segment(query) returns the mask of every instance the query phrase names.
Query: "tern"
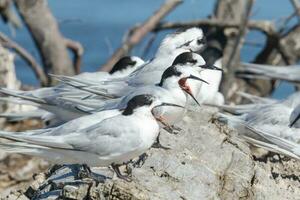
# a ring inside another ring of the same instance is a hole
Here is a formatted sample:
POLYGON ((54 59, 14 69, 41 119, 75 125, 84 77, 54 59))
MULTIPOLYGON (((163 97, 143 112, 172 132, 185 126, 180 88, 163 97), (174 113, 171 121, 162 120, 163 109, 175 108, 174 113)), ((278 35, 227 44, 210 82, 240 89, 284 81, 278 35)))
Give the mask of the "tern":
MULTIPOLYGON (((66 104, 64 102, 57 100, 58 97, 63 96, 78 96, 89 95, 91 94, 81 91, 77 90, 72 87, 62 84, 52 87, 44 88, 40 88, 35 90, 29 91, 19 91, 11 90, 4 88, 0 88, 0 93, 12 96, 11 98, 1 97, 0 96, 0 100, 3 101, 19 104, 30 105, 38 108, 35 110, 17 113, 4 113, 0 114, 0 117, 6 117, 10 121, 17 121, 26 119, 30 118, 34 118, 41 119, 47 122, 51 119, 51 124, 55 125, 63 121, 68 121, 81 116, 81 114, 78 115, 77 112, 71 112, 70 110, 74 109, 72 105, 66 104), (55 107, 60 105, 68 109, 64 110, 63 112, 55 107), (54 117, 52 112, 56 113, 59 112, 58 116, 54 117)), ((138 57, 134 56, 126 56, 122 58, 115 64, 110 72, 87 72, 74 76, 82 80, 91 81, 98 81, 105 78, 110 77, 122 77, 127 75, 136 69, 140 65, 144 63, 144 61, 138 57)))
MULTIPOLYGON (((93 93, 99 96, 110 98, 117 98, 126 95, 130 91, 134 90, 137 87, 148 85, 152 85, 158 83, 164 71, 160 74, 157 73, 148 75, 156 75, 152 77, 148 77, 149 80, 145 81, 145 83, 137 84, 135 82, 133 85, 130 81, 126 82, 121 81, 119 82, 106 82, 103 84, 93 84, 85 83, 79 80, 75 80, 71 77, 66 76, 62 75, 57 75, 56 78, 65 83, 77 88, 88 92, 93 93)), ((220 71, 221 69, 212 65, 207 65, 203 57, 196 53, 190 52, 185 52, 178 55, 170 65, 171 66, 178 65, 184 67, 196 67, 198 73, 208 70, 215 70, 220 71)), ((200 89, 198 82, 190 81, 189 80, 192 92, 197 95, 200 89)), ((164 69, 168 69, 165 66, 164 69)))
MULTIPOLYGON (((184 52, 197 51, 204 47, 205 41, 203 31, 199 28, 190 28, 167 35, 159 47, 158 50, 153 59, 140 66, 133 72, 129 75, 122 77, 118 77, 102 76, 102 78, 106 80, 104 85, 102 80, 103 89, 110 87, 120 88, 127 84, 133 86, 139 86, 139 84, 145 85, 159 82, 159 80, 164 70, 171 65, 176 56, 184 52), (143 80, 145 78, 148 80, 143 80)), ((33 91, 27 92, 14 91, 5 89, 1 89, 0 92, 9 95, 25 99, 34 102, 47 111, 54 113, 58 113, 62 121, 65 120, 67 121, 78 117, 82 115, 82 113, 78 115, 78 111, 74 112, 69 110, 77 109, 66 103, 59 100, 57 97, 64 96, 84 98, 91 95, 88 93, 83 93, 83 91, 71 90, 63 84, 62 84, 53 88, 44 88, 33 91), (59 111, 55 112, 56 108, 59 104, 68 109, 67 111, 63 109, 59 111), (44 99, 48 99, 45 102, 44 99)), ((80 78, 72 77, 73 79, 85 82, 86 83, 91 83, 95 84, 95 82, 99 88, 99 79, 92 80, 84 80, 84 78, 80 78)), ((110 95, 106 96, 102 94, 106 98, 111 97, 110 95)), ((47 118, 52 117, 47 114, 47 118)), ((94 75, 87 74, 91 77, 94 75)), ((101 74, 105 72, 97 72, 101 74)), ((87 75, 81 75, 85 77, 87 75)))
POLYGON ((74 77, 87 81, 95 81, 95 82, 104 80, 110 78, 119 78, 124 77, 128 75, 134 71, 145 62, 140 58, 136 56, 124 56, 114 65, 110 71, 111 72, 105 72, 101 71, 97 72, 85 72, 75 76, 74 77))
POLYGON ((206 104, 223 105, 224 103, 224 98, 223 94, 219 92, 219 89, 222 77, 222 65, 223 51, 218 48, 212 45, 208 44, 200 54, 204 59, 207 65, 210 66, 214 66, 218 68, 220 70, 206 70, 201 73, 203 78, 211 84, 207 85, 202 85, 201 90, 196 98, 201 103, 206 104))
MULTIPOLYGON (((176 32, 168 35, 164 38, 157 51, 154 58, 140 66, 128 76, 121 78, 109 78, 102 81, 101 84, 93 82, 87 81, 82 80, 75 77, 68 78, 69 84, 80 84, 81 87, 86 86, 96 86, 97 90, 103 90, 103 95, 112 96, 109 91, 105 92, 108 87, 110 89, 115 88, 121 88, 127 85, 132 86, 149 85, 158 82, 161 76, 165 69, 172 65, 177 56, 185 52, 194 52, 200 50, 205 46, 205 40, 202 29, 194 27, 176 32)), ((64 76, 57 76, 61 78, 64 76)), ((205 62, 203 59, 203 65, 205 62)))
POLYGON ((299 97, 299 93, 292 95, 285 100, 272 102, 258 103, 251 107, 249 105, 241 110, 240 107, 235 108, 232 106, 230 111, 238 110, 240 115, 234 116, 219 113, 219 120, 227 122, 228 125, 238 130, 238 133, 250 143, 257 146, 265 148, 268 150, 284 154, 296 158, 300 158, 300 149, 299 114, 300 102, 299 97))
POLYGON ((164 106, 171 106, 180 107, 182 106, 166 102, 162 102, 158 99, 150 95, 144 94, 133 97, 128 103, 124 110, 109 110, 78 118, 56 128, 22 132, 10 132, 0 131, 0 137, 10 140, 10 142, 0 142, 0 148, 11 153, 19 153, 28 155, 39 156, 48 160, 56 164, 85 164, 92 167, 105 167, 111 165, 120 178, 125 178, 120 172, 118 166, 123 164, 140 155, 146 152, 155 141, 159 133, 159 126, 153 114, 153 109, 164 106))
MULTIPOLYGON (((195 53, 190 52, 186 52, 177 56, 172 65, 172 66, 166 69, 161 77, 160 81, 147 86, 133 87, 128 86, 121 88, 115 88, 110 91, 111 95, 115 96, 115 98, 111 100, 97 100, 97 96, 93 96, 89 98, 85 98, 84 100, 80 99, 64 97, 60 98, 63 100, 72 102, 76 105, 80 105, 97 110, 120 108, 124 107, 129 99, 133 96, 146 91, 154 96, 158 95, 164 98, 169 98, 169 100, 175 101, 182 106, 187 104, 187 95, 199 105, 200 105, 196 98, 197 92, 202 85, 209 84, 206 80, 202 78, 202 72, 208 70, 220 70, 213 66, 206 65, 205 62, 201 56, 195 53)), ((171 112, 165 115, 167 120, 171 124, 175 123, 182 117, 183 111, 182 109, 165 108, 167 109, 176 110, 181 110, 178 112, 171 112)), ((94 112, 93 109, 85 109, 85 111, 94 112)), ((95 94, 101 95, 96 89, 95 94)), ((64 81, 67 83, 67 77, 64 81)), ((79 88, 84 89, 81 85, 79 88)), ((77 106, 78 109, 81 106, 77 106)))
MULTIPOLYGON (((165 70, 161 78, 160 82, 154 85, 138 87, 134 90, 131 91, 124 96, 116 99, 108 100, 101 102, 101 100, 94 100, 89 104, 89 100, 80 100, 68 98, 63 98, 63 100, 72 102, 85 112, 92 113, 110 109, 124 109, 131 98, 138 95, 145 93, 150 94, 155 97, 163 101, 171 102, 175 104, 180 105, 186 108, 188 97, 190 97, 199 105, 200 105, 192 91, 190 86, 187 80, 193 80, 198 81, 202 84, 210 84, 196 75, 200 75, 199 74, 196 67, 191 67, 187 66, 183 67, 180 65, 173 65, 165 70), (86 109, 89 108, 94 107, 94 109, 86 109)), ((173 125, 181 120, 186 110, 186 109, 170 107, 163 107, 154 109, 154 113, 158 113, 158 116, 161 116, 169 125, 173 125)))
MULTIPOLYGON (((39 107, 54 114, 48 114, 42 115, 47 119, 55 119, 55 123, 51 121, 50 125, 54 126, 79 117, 88 114, 83 109, 79 109, 78 104, 83 104, 90 108, 96 108, 103 107, 106 101, 115 103, 117 101, 109 101, 102 98, 101 95, 102 93, 97 90, 93 90, 88 92, 93 92, 98 95, 94 95, 83 93, 83 96, 80 96, 80 90, 78 90, 79 96, 75 96, 63 95, 63 93, 59 93, 51 95, 44 95, 48 98, 39 98, 35 97, 32 101, 39 105, 39 107)), ((201 79, 201 73, 206 70, 215 69, 213 66, 208 66, 200 55, 190 52, 186 52, 177 56, 172 65, 177 67, 183 74, 187 74, 188 72, 201 79)), ((173 81, 172 86, 169 84, 167 91, 183 105, 185 105, 186 100, 186 96, 182 93, 183 98, 178 98, 178 95, 173 93, 176 92, 183 93, 180 87, 184 87, 185 91, 189 93, 190 97, 195 101, 196 93, 203 84, 194 78, 188 78, 185 82, 182 78, 179 86, 179 82, 173 81)), ((111 93, 117 98, 126 96, 130 93, 136 91, 142 92, 145 88, 148 92, 153 85, 157 90, 161 91, 162 86, 157 88, 156 85, 162 84, 162 78, 164 77, 160 77, 159 81, 152 83, 148 89, 145 85, 137 86, 123 86, 123 88, 120 86, 111 90, 111 93), (140 87, 144 87, 144 89, 137 89, 140 87)), ((127 97, 127 101, 121 105, 125 106, 129 99, 127 97)), ((174 118, 178 119, 177 115, 173 114, 174 118)), ((69 84, 67 81, 65 81, 65 84, 69 84)), ((74 87, 78 86, 74 85, 70 84, 74 87)), ((81 87, 78 87, 80 89, 85 89, 81 87)), ((25 99, 30 100, 26 96, 25 99)), ((172 122, 175 120, 169 120, 172 122)), ((15 96, 17 94, 12 94, 15 96)), ((21 98, 23 96, 18 96, 21 98)))

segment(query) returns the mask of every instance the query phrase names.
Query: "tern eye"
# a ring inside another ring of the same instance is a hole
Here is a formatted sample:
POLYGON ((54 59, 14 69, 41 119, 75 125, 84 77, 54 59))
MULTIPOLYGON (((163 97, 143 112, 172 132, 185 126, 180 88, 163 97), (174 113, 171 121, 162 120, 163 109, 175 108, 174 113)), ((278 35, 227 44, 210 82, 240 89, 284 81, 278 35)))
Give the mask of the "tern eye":
POLYGON ((133 66, 138 62, 135 61, 133 61, 128 64, 132 66, 133 66))
POLYGON ((198 39, 197 42, 198 45, 205 44, 205 39, 203 37, 202 39, 198 39))
POLYGON ((188 61, 193 64, 196 64, 197 62, 197 60, 193 60, 195 59, 188 61))

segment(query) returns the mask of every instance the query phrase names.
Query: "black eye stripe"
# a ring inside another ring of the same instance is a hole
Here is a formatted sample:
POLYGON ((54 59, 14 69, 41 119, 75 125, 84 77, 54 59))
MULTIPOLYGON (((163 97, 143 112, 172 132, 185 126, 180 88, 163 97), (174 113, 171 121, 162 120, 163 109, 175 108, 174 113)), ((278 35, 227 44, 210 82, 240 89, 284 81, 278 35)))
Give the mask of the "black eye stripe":
POLYGON ((178 48, 183 48, 181 47, 186 46, 190 45, 190 43, 194 40, 191 40, 177 47, 178 48))
POLYGON ((129 65, 133 65, 132 66, 136 64, 137 62, 138 61, 133 61, 129 63, 129 65))
POLYGON ((203 44, 207 43, 206 42, 206 39, 204 38, 200 38, 202 39, 197 39, 197 43, 198 45, 203 44))
POLYGON ((195 59, 191 60, 190 59, 190 63, 194 63, 193 64, 197 63, 197 60, 193 60, 195 59))

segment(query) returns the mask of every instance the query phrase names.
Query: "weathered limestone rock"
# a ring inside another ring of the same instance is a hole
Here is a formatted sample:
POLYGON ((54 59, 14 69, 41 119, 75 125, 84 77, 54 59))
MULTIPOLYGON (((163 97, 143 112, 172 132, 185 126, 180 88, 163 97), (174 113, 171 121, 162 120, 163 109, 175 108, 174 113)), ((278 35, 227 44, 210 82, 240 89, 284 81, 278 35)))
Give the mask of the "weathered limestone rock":
MULTIPOLYGON (((0 192, 1 196, 8 194, 12 190, 16 190, 20 187, 24 187, 24 183, 32 180, 32 174, 41 171, 41 169, 45 169, 46 165, 45 162, 41 162, 41 160, 36 158, 31 158, 27 156, 17 155, 8 155, 0 150, 0 192)), ((5 87, 11 89, 20 89, 20 83, 17 79, 15 71, 14 60, 14 54, 5 48, 0 45, 0 87, 5 87)), ((29 106, 10 104, 0 102, 0 113, 5 112, 19 112, 24 110, 33 109, 29 106)), ((26 126, 27 130, 31 125, 35 126, 36 121, 28 122, 25 124, 20 123, 15 125, 6 126, 4 118, 0 118, 0 126, 1 130, 6 129, 4 130, 15 131, 26 126)), ((12 197, 11 199, 17 199, 12 197)))
MULTIPOLYGON (((14 60, 14 55, 5 48, 4 47, 0 45, 0 87, 6 87, 12 89, 18 89, 20 86, 20 84, 16 77, 15 71, 14 60)), ((11 109, 8 105, 2 102, 0 102, 0 112, 3 112, 8 109, 11 109)), ((5 121, 2 117, 0 120, 0 127, 3 127, 3 125, 5 121)))
MULTIPOLYGON (((93 179, 84 177, 84 168, 74 165, 68 165, 52 169, 39 179, 38 190, 35 180, 25 194, 31 199, 81 199, 85 198, 90 199, 185 199, 193 200, 210 199, 299 199, 300 195, 300 161, 285 158, 280 159, 277 155, 263 159, 254 158, 248 145, 238 139, 236 132, 227 128, 227 126, 218 124, 211 120, 212 116, 216 110, 210 108, 202 107, 200 112, 190 112, 179 125, 183 129, 180 133, 174 136, 162 130, 161 143, 171 148, 170 150, 152 149, 147 152, 149 156, 141 168, 133 168, 132 175, 132 182, 128 182, 118 179, 108 168, 92 169, 95 173, 103 175, 96 178, 103 180, 98 182, 93 179)), ((9 195, 6 199, 13 199, 9 195)))

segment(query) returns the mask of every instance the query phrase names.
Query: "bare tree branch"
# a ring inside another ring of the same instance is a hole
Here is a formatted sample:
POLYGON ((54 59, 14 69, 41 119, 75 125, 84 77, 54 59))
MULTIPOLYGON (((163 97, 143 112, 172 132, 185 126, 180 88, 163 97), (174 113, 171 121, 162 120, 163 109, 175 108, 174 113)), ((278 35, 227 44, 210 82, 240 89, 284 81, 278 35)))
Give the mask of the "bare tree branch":
MULTIPOLYGON (((156 32, 161 30, 170 29, 185 28, 202 26, 206 26, 224 28, 239 28, 240 25, 241 24, 233 21, 223 21, 214 18, 210 19, 204 19, 186 22, 165 22, 160 24, 152 31, 156 32)), ((247 25, 247 28, 260 31, 267 35, 272 35, 277 34, 276 32, 275 25, 270 21, 264 21, 262 20, 258 21, 254 20, 250 20, 247 25)))
POLYGON ((12 49, 17 53, 26 61, 33 71, 34 71, 35 75, 40 82, 42 86, 46 86, 48 83, 48 78, 44 72, 42 68, 30 53, 28 53, 25 49, 15 42, 2 33, 0 31, 0 41, 3 46, 12 49))
POLYGON ((246 32, 248 22, 251 9, 253 4, 253 0, 249 0, 246 5, 245 12, 244 12, 242 17, 243 17, 240 23, 239 28, 239 32, 234 45, 232 49, 232 51, 229 57, 228 61, 225 66, 225 69, 227 69, 232 66, 233 60, 236 53, 239 49, 238 46, 242 44, 242 39, 244 36, 246 32))
POLYGON ((290 0, 291 3, 295 9, 296 12, 298 16, 298 21, 300 24, 300 2, 297 0, 290 0))
POLYGON ((236 18, 236 21, 239 21, 240 25, 239 24, 238 32, 233 35, 235 36, 229 39, 232 40, 228 44, 226 49, 228 57, 225 58, 227 59, 223 59, 223 63, 224 69, 226 69, 227 70, 223 77, 225 77, 222 81, 222 83, 220 87, 222 92, 225 94, 225 98, 228 99, 233 100, 237 102, 241 100, 235 96, 235 91, 240 89, 244 87, 244 83, 239 80, 238 81, 235 77, 235 70, 237 66, 240 61, 240 52, 247 29, 247 25, 249 20, 250 13, 253 5, 253 0, 248 0, 243 3, 245 4, 240 4, 241 13, 234 17, 238 17, 241 19, 236 18))
POLYGON ((139 43, 142 38, 149 32, 153 30, 163 17, 164 17, 178 5, 183 1, 181 0, 167 0, 156 12, 141 25, 134 29, 129 37, 123 44, 120 48, 118 48, 111 58, 101 67, 101 70, 105 71, 109 71, 112 67, 118 60, 129 52, 135 45, 139 43))
POLYGON ((157 35, 155 32, 152 36, 151 34, 151 36, 144 48, 142 55, 142 57, 145 57, 148 53, 157 35))
POLYGON ((80 69, 82 60, 82 57, 84 50, 82 46, 79 42, 73 41, 74 40, 64 38, 66 46, 73 52, 74 56, 73 64, 75 71, 76 74, 78 74, 80 73, 80 69))
MULTIPOLYGON (((47 0, 14 0, 16 7, 24 21, 32 36, 38 49, 41 56, 43 62, 44 70, 48 73, 58 74, 73 75, 76 73, 73 67, 71 58, 70 58, 68 50, 64 42, 64 39, 60 31, 56 20, 52 14, 48 6, 47 0)), ((50 84, 56 83, 55 79, 48 79, 51 81, 50 84)))
POLYGON ((294 12, 288 16, 282 19, 281 25, 278 25, 278 33, 280 34, 284 32, 286 28, 288 23, 289 23, 291 19, 297 15, 298 15, 296 11, 294 12))
POLYGON ((12 0, 0 0, 0 13, 4 21, 7 22, 11 23, 15 28, 19 28, 23 25, 22 24, 19 18, 13 10, 11 6, 12 0))

